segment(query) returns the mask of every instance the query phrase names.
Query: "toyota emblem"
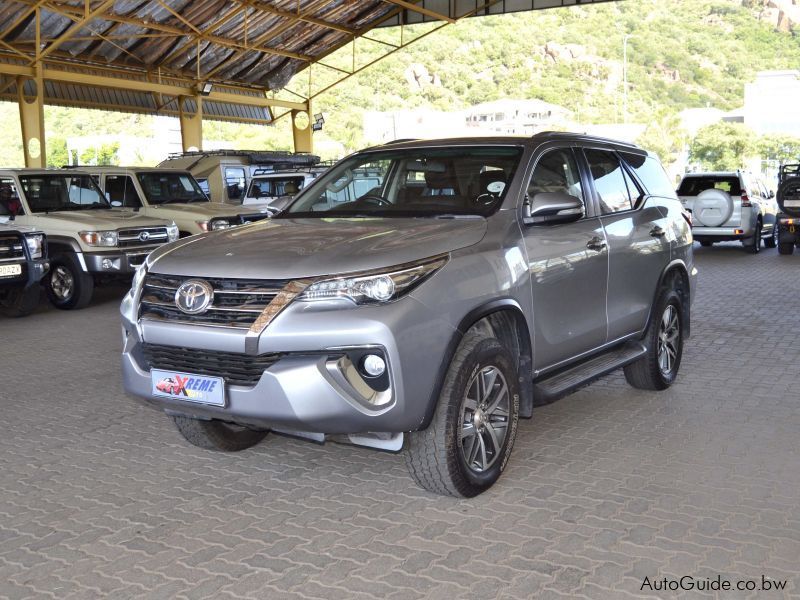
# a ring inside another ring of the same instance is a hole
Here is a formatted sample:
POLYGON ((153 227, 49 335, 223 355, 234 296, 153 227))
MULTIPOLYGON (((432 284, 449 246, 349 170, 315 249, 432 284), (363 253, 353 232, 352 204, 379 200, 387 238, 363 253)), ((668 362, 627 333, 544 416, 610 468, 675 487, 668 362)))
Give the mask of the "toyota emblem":
POLYGON ((148 241, 150 238, 150 233, 146 231, 142 231, 138 236, 139 241, 144 242, 148 241))
POLYGON ((197 279, 192 279, 184 282, 177 290, 175 294, 175 303, 179 310, 187 314, 199 314, 206 311, 213 301, 214 295, 214 291, 210 284, 205 281, 197 279))

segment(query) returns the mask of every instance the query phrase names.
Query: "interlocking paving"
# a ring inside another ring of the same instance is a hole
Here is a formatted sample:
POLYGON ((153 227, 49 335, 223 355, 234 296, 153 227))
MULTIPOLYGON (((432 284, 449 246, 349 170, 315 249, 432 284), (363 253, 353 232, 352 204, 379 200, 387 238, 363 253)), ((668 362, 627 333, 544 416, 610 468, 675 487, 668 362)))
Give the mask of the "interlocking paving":
POLYGON ((685 352, 679 382, 664 394, 635 391, 617 373, 555 404, 536 410, 534 420, 522 422, 509 468, 492 491, 469 501, 433 496, 413 486, 400 456, 336 444, 318 445, 272 435, 255 448, 238 454, 210 453, 187 445, 164 416, 129 400, 120 389, 118 307, 122 288, 105 288, 87 310, 64 313, 44 306, 27 320, 0 320, 0 404, 4 425, 0 438, 0 598, 304 598, 361 599, 712 597, 689 593, 640 591, 644 577, 750 579, 789 579, 787 592, 722 593, 719 598, 800 598, 800 303, 800 255, 780 258, 774 249, 750 257, 735 243, 696 250, 701 283, 694 307, 694 332, 685 352))

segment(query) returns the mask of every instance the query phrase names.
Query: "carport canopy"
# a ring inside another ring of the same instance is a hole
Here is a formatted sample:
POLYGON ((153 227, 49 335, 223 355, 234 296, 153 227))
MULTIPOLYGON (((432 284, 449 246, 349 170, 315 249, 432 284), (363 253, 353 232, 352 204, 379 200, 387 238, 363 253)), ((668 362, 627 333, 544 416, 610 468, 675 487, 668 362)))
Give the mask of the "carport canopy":
POLYGON ((314 97, 412 42, 462 18, 581 5, 616 0, 99 0, 9 0, 0 5, 0 99, 19 103, 26 167, 46 166, 43 104, 179 116, 184 150, 202 149, 202 119, 210 119, 269 124, 277 112, 291 116, 296 152, 312 152, 311 114, 314 97), (305 94, 279 94, 294 75, 314 65, 337 75, 322 88, 305 94), (379 59, 356 63, 356 42, 379 44, 385 48, 379 59), (352 68, 327 65, 324 59, 349 44, 353 46, 352 68), (400 41, 394 44, 369 35, 380 27, 401 27, 400 41), (405 25, 435 23, 422 34, 408 40, 401 34, 405 25))

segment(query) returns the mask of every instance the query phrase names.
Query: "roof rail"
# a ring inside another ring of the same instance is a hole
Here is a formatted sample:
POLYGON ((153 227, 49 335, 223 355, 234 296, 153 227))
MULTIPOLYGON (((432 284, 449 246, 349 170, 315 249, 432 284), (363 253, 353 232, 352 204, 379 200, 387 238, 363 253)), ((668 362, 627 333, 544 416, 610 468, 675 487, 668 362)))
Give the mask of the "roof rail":
POLYGON ((309 153, 295 153, 284 151, 249 150, 221 149, 217 150, 180 152, 170 153, 168 159, 188 158, 193 157, 199 159, 212 156, 227 156, 248 158, 251 163, 271 163, 282 161, 289 163, 302 164, 315 164, 320 161, 320 157, 309 153))

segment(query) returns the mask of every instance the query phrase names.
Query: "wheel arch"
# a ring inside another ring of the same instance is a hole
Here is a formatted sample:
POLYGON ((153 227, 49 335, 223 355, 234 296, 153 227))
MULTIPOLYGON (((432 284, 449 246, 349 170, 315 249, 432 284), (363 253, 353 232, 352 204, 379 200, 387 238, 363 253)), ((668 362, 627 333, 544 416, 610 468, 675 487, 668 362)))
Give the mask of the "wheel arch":
POLYGON ((520 401, 520 418, 531 418, 533 408, 532 361, 533 354, 530 333, 524 313, 518 302, 510 297, 490 301, 473 309, 463 317, 447 345, 428 404, 425 416, 418 429, 425 429, 430 424, 436 409, 449 366, 463 337, 471 330, 484 330, 501 341, 518 360, 518 373, 521 396, 520 401))
POLYGON ((681 315, 684 337, 689 338, 691 334, 691 288, 688 270, 685 264, 679 260, 675 260, 665 267, 660 276, 654 295, 647 322, 648 326, 653 316, 653 309, 662 290, 667 286, 671 279, 677 278, 678 282, 676 290, 681 300, 681 315))

